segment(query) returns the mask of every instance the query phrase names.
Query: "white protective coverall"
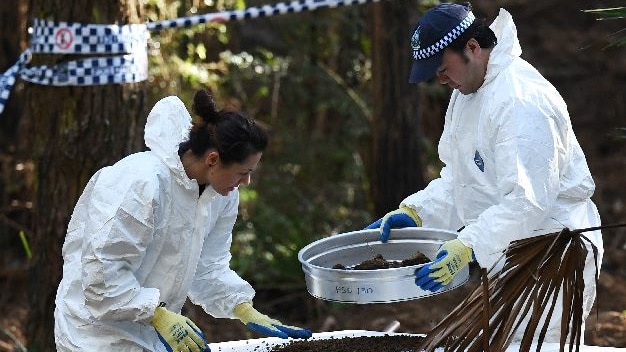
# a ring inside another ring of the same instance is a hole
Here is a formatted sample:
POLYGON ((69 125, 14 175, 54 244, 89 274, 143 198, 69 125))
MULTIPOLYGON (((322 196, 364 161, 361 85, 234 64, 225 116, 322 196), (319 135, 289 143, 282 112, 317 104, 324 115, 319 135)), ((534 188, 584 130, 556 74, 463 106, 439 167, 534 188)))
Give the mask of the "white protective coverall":
POLYGON ((57 292, 55 315, 55 338, 58 351, 122 352, 141 351, 166 351, 154 328, 149 323, 159 302, 166 302, 168 310, 179 313, 187 297, 217 318, 233 318, 232 309, 239 303, 252 300, 255 292, 250 285, 229 268, 232 229, 238 213, 239 195, 237 189, 222 197, 209 186, 200 195, 198 182, 188 178, 177 153, 179 144, 188 137, 192 119, 181 100, 172 96, 160 100, 149 114, 145 130, 145 143, 150 150, 130 155, 111 166, 103 168, 92 177, 78 201, 69 223, 63 250, 63 276, 57 292))
MULTIPOLYGON (((426 188, 404 199, 401 204, 415 209, 426 227, 441 228, 455 231, 465 226, 458 236, 461 241, 473 249, 477 261, 482 268, 490 269, 501 256, 511 241, 559 231, 563 228, 580 229, 600 225, 600 218, 595 205, 590 199, 595 188, 584 154, 574 134, 565 102, 555 88, 534 68, 520 57, 521 51, 515 26, 509 13, 502 9, 491 27, 499 41, 490 54, 484 83, 475 93, 464 95, 454 89, 447 109, 443 131, 438 147, 439 156, 444 164, 440 177, 430 182, 426 188)), ((595 297, 595 270, 593 252, 589 249, 585 271, 584 316, 588 316, 595 297)), ((601 231, 584 233, 598 248, 598 271, 603 253, 601 231)), ((559 339, 560 309, 554 313, 551 323, 553 335, 548 332, 547 339, 559 339)))

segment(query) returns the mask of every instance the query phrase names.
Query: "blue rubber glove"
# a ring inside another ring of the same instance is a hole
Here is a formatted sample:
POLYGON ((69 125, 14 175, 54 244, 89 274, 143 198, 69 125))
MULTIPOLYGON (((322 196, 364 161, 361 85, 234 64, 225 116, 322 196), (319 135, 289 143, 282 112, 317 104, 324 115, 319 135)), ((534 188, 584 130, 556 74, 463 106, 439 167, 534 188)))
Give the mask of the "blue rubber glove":
POLYGON ((380 241, 384 243, 388 241, 391 228, 422 227, 422 221, 414 209, 404 206, 400 206, 400 208, 390 212, 380 219, 367 226, 365 229, 380 229, 380 241))
POLYGON ((312 336, 311 330, 285 325, 278 321, 258 312, 249 302, 239 303, 235 308, 233 312, 236 317, 250 329, 269 336, 273 336, 283 338, 302 338, 306 339, 312 336))
POLYGON ((415 272, 415 284, 422 289, 434 292, 449 284, 459 272, 473 260, 473 251, 457 238, 446 242, 438 249, 435 260, 423 266, 415 272))
POLYGON ((161 303, 155 310, 153 317, 150 323, 156 330, 159 338, 166 348, 168 352, 188 351, 195 352, 210 352, 209 347, 201 330, 189 319, 179 314, 170 311, 165 308, 165 304, 161 303))

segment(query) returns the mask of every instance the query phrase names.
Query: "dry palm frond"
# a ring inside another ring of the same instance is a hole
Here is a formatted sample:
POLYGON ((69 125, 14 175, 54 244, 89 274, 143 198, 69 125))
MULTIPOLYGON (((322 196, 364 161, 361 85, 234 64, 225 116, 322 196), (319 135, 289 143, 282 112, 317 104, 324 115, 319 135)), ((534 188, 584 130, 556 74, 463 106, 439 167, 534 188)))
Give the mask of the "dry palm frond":
MULTIPOLYGON (((569 336, 569 351, 579 347, 582 334, 581 328, 583 323, 583 292, 584 288, 583 273, 587 251, 585 242, 589 243, 597 259, 597 248, 581 233, 602 228, 626 226, 622 224, 571 231, 567 228, 559 232, 512 242, 505 254, 505 263, 503 268, 488 280, 486 270, 482 268, 482 284, 478 287, 422 340, 417 350, 433 351, 436 347, 445 346, 446 351, 503 351, 511 344, 513 337, 520 328, 525 329, 520 346, 520 351, 529 351, 534 336, 538 336, 536 341, 538 352, 544 340, 550 319, 557 304, 562 304, 560 351, 563 351, 569 336), (557 301, 558 294, 562 289, 562 301, 557 301)), ((596 281, 598 277, 598 268, 596 268, 596 281)))

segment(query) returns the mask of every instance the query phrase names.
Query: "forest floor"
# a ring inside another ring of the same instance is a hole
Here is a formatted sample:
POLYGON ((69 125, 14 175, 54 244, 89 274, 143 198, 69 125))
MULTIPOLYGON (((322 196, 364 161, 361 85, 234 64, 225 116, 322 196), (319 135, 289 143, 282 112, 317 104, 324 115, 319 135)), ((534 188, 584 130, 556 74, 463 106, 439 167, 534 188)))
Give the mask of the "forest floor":
MULTIPOLYGON (((449 292, 417 300, 396 303, 359 305, 335 303, 315 299, 304 290, 288 291, 258 289, 255 304, 257 309, 287 324, 305 327, 317 332, 352 330, 384 331, 395 325, 395 332, 418 333, 426 333, 447 315, 453 308, 457 306, 478 283, 477 270, 472 270, 473 274, 465 285, 449 292)), ((596 305, 586 321, 585 340, 586 345, 618 347, 626 348, 626 254, 623 250, 607 249, 601 272, 597 294, 596 305)), ((11 275, 10 266, 4 266, 3 279, 0 284, 0 351, 23 351, 19 345, 26 345, 25 331, 26 325, 38 323, 28 320, 27 275, 15 267, 11 275)), ((212 318, 188 302, 183 312, 199 325, 205 333, 209 342, 232 341, 264 337, 247 329, 237 320, 212 318)))

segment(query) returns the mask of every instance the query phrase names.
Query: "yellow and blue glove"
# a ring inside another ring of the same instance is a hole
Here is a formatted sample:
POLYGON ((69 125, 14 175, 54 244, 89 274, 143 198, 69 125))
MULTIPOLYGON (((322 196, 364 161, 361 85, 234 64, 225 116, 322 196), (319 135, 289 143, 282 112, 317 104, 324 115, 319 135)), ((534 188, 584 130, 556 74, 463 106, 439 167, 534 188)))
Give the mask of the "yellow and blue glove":
POLYGON ((400 206, 400 208, 388 213, 380 219, 367 226, 365 229, 380 229, 380 241, 384 243, 388 241, 391 228, 422 227, 422 221, 414 209, 406 206, 400 206))
POLYGON ((449 284, 459 272, 473 260, 473 251, 457 238, 446 242, 438 249, 435 260, 423 266, 415 272, 415 284, 422 289, 434 292, 449 284))
POLYGON ((161 303, 155 310, 153 317, 150 323, 156 330, 159 338, 166 348, 167 352, 178 352, 182 351, 187 352, 210 352, 210 349, 201 330, 189 319, 179 314, 171 312, 165 308, 165 303, 161 303))
POLYGON ((245 302, 239 304, 235 307, 233 312, 236 317, 250 329, 269 336, 273 336, 283 338, 308 338, 312 336, 311 330, 285 325, 279 321, 271 318, 259 312, 253 307, 251 303, 245 302))

